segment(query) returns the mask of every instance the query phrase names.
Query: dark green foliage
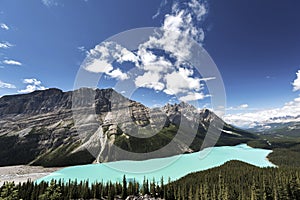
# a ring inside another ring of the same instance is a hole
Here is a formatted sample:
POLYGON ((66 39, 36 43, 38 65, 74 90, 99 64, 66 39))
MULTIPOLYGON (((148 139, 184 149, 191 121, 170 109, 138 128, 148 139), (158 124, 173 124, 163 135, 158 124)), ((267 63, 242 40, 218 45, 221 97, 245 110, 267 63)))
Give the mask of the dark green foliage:
POLYGON ((127 151, 139 153, 143 153, 150 152, 160 149, 165 146, 172 141, 172 140, 177 133, 178 129, 175 125, 170 125, 169 127, 165 127, 156 134, 155 136, 147 138, 139 138, 132 136, 128 138, 122 135, 116 136, 115 145, 127 151))
MULTIPOLYGON (((207 132, 203 127, 199 125, 196 135, 188 135, 194 132, 194 129, 183 123, 180 126, 180 130, 177 125, 171 124, 168 126, 161 129, 158 133, 151 137, 147 138, 139 138, 132 136, 128 138, 124 135, 116 135, 115 145, 127 151, 138 153, 145 153, 154 151, 160 149, 170 143, 179 132, 187 138, 194 138, 189 147, 194 151, 198 151, 201 149, 203 141, 207 132)), ((229 134, 222 132, 217 142, 216 146, 222 146, 226 145, 230 146, 237 145, 242 143, 246 143, 252 140, 256 140, 258 138, 254 134, 238 129, 225 123, 224 130, 233 132, 238 134, 229 134)), ((209 134, 216 134, 220 132, 220 130, 216 128, 209 129, 214 132, 209 134)), ((178 141, 178 143, 187 144, 183 141, 178 141)), ((207 123, 206 126, 210 126, 207 123)))
POLYGON ((95 158, 87 151, 89 150, 83 150, 75 153, 71 152, 80 145, 78 141, 77 143, 64 145, 65 144, 63 144, 54 150, 52 151, 47 152, 42 155, 36 160, 31 164, 34 165, 39 165, 47 167, 56 166, 67 166, 79 164, 88 164, 92 162, 95 158))
POLYGON ((295 200, 300 199, 300 167, 289 167, 283 166, 279 168, 260 168, 238 161, 230 161, 221 166, 207 170, 190 174, 174 182, 170 182, 163 184, 163 179, 158 183, 154 180, 149 181, 145 179, 140 187, 135 180, 127 182, 125 175, 122 183, 95 183, 71 181, 64 183, 60 181, 52 181, 49 183, 42 182, 39 184, 35 184, 29 181, 26 183, 15 185, 12 183, 7 183, 0 188, 0 199, 55 199, 113 199, 117 198, 126 199, 127 196, 132 195, 139 196, 139 193, 147 194, 153 197, 158 197, 166 199, 199 200, 213 199, 214 200, 235 200, 239 199, 248 200, 273 200, 278 199, 295 200))
POLYGON ((300 138, 291 138, 288 136, 283 136, 283 135, 280 137, 272 135, 260 135, 262 139, 258 140, 249 141, 248 144, 253 147, 259 148, 270 149, 274 151, 268 155, 269 160, 279 166, 296 167, 300 167, 300 158, 299 154, 300 150, 300 138))
POLYGON ((127 183, 125 175, 123 177, 122 194, 121 195, 124 200, 127 196, 127 183))
POLYGON ((18 198, 18 190, 15 185, 14 183, 7 183, 3 185, 0 191, 1 191, 0 198, 0 200, 17 200, 18 198))
POLYGON ((167 191, 174 191, 172 192, 166 193, 166 199, 178 199, 216 199, 223 200, 230 199, 234 200, 239 199, 260 199, 264 200, 283 199, 289 199, 293 200, 300 199, 300 168, 292 167, 268 168, 260 168, 238 161, 230 161, 222 166, 204 171, 191 174, 182 178, 177 181, 170 183, 165 186, 167 191))
POLYGON ((50 184, 46 189, 45 193, 39 196, 39 199, 50 200, 57 200, 62 199, 61 185, 62 185, 61 183, 57 184, 56 183, 56 182, 52 180, 50 183, 50 184))

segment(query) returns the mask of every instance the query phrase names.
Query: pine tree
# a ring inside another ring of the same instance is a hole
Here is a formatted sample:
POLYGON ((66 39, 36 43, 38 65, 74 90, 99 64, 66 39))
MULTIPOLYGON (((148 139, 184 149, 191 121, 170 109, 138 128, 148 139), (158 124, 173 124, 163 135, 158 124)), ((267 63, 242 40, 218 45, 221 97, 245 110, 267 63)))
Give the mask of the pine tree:
POLYGON ((62 196, 60 185, 59 187, 53 179, 50 183, 49 187, 46 190, 45 194, 44 194, 39 197, 40 199, 51 200, 60 200, 62 196))
POLYGON ((11 183, 5 183, 2 188, 0 198, 2 200, 15 200, 19 199, 18 196, 18 191, 14 183, 13 182, 11 183))
POLYGON ((191 186, 189 187, 188 198, 190 200, 194 200, 193 191, 191 186))
POLYGON ((150 184, 150 194, 155 195, 156 191, 155 190, 155 179, 153 178, 152 182, 150 184))
POLYGON ((199 195, 200 191, 200 187, 199 186, 197 187, 196 185, 196 188, 194 198, 196 200, 200 200, 200 196, 199 195))
POLYGON ((122 194, 121 195, 122 199, 126 199, 127 197, 127 183, 125 175, 123 177, 122 194))

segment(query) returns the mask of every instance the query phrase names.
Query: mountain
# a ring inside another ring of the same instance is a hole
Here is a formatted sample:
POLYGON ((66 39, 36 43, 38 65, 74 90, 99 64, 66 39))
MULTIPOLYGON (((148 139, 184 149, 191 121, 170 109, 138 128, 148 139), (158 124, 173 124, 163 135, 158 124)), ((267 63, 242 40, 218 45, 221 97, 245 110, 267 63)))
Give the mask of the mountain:
POLYGON ((281 138, 283 137, 288 138, 295 138, 300 137, 300 121, 289 121, 291 122, 270 123, 260 126, 252 127, 254 128, 248 129, 248 130, 252 132, 257 132, 258 134, 265 135, 270 135, 274 137, 281 138))
POLYGON ((269 133, 276 133, 279 131, 283 131, 281 132, 295 130, 295 129, 299 129, 300 125, 300 115, 295 116, 285 115, 287 116, 272 117, 267 120, 260 122, 258 122, 252 123, 256 125, 252 127, 247 129, 248 130, 252 132, 269 133))
POLYGON ((168 104, 161 108, 149 108, 138 102, 126 98, 112 89, 98 89, 82 88, 74 91, 64 92, 58 89, 54 88, 25 94, 3 96, 0 100, 0 166, 22 164, 27 164, 49 166, 62 166, 129 159, 138 160, 169 156, 177 154, 193 152, 212 145, 217 141, 216 145, 234 145, 256 139, 255 135, 237 128, 224 122, 215 114, 207 109, 199 110, 192 106, 183 102, 179 104, 168 104), (219 134, 222 134, 218 141, 219 134))

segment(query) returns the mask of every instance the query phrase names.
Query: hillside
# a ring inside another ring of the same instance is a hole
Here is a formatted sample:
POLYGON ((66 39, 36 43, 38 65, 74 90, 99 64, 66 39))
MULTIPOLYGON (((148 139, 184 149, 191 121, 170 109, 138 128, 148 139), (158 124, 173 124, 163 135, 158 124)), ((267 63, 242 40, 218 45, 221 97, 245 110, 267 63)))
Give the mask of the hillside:
POLYGON ((33 92, 28 94, 4 96, 0 99, 0 166, 22 164, 27 164, 49 166, 61 166, 129 159, 139 160, 157 157, 164 157, 176 154, 198 151, 202 148, 213 145, 214 138, 210 138, 203 144, 207 132, 209 132, 208 137, 217 137, 222 134, 216 145, 234 145, 252 140, 257 137, 253 134, 236 128, 223 122, 220 118, 208 109, 198 110, 189 104, 183 103, 172 105, 168 104, 161 108, 150 109, 138 102, 129 99, 111 89, 93 89, 83 88, 75 91, 64 92, 58 89, 51 89, 33 92), (166 146, 159 154, 152 153, 166 146), (133 153, 133 157, 128 151, 133 153))

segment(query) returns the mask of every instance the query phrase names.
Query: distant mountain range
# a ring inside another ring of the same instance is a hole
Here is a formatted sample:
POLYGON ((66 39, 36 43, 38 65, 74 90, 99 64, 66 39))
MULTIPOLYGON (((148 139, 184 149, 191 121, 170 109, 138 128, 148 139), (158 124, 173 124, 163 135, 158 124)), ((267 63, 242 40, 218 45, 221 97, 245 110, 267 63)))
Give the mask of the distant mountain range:
POLYGON ((285 122, 278 122, 268 123, 258 126, 256 126, 250 129, 247 131, 254 132, 261 134, 267 134, 272 135, 275 137, 300 137, 300 117, 299 119, 294 117, 290 118, 284 118, 285 122), (292 120, 287 120, 290 119, 292 120))
POLYGON ((0 166, 8 165, 25 164, 48 166, 61 166, 129 159, 141 160, 145 158, 142 153, 150 153, 148 158, 157 157, 157 154, 150 154, 172 143, 171 147, 164 150, 158 157, 164 157, 172 155, 197 151, 212 144, 208 142, 202 143, 207 135, 209 141, 214 141, 220 132, 221 136, 215 145, 234 145, 256 139, 254 134, 237 128, 222 121, 218 116, 208 109, 199 110, 192 106, 183 102, 179 104, 168 104, 160 108, 149 108, 138 102, 126 98, 112 89, 94 89, 84 88, 73 91, 66 92, 53 88, 27 94, 4 96, 0 99, 0 166), (93 96, 92 102, 85 102, 85 99, 71 99, 78 94, 85 96, 93 96), (116 150, 121 148, 125 152, 131 152, 136 153, 134 157, 116 150), (93 119, 90 119, 92 115, 90 111, 95 114, 93 119), (191 136, 192 132, 196 134, 191 136))

